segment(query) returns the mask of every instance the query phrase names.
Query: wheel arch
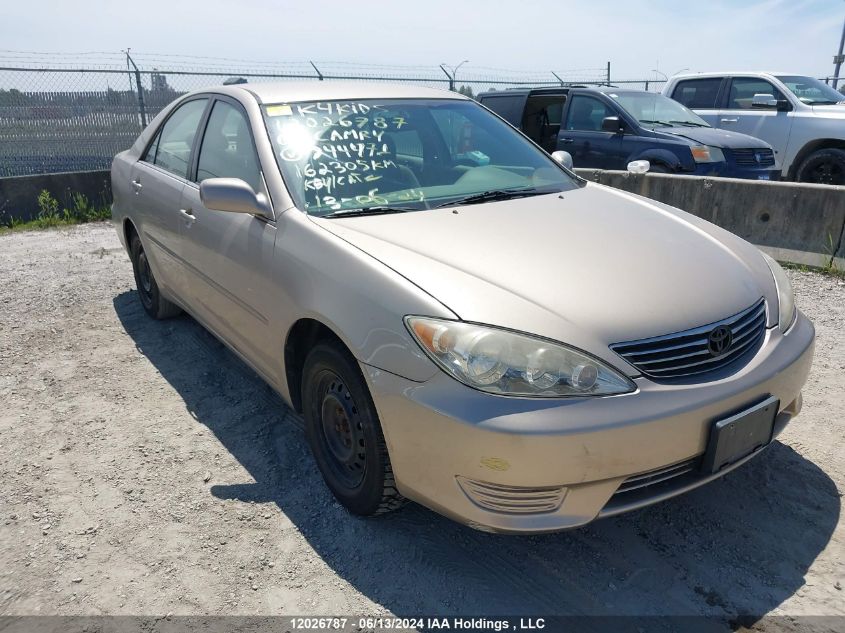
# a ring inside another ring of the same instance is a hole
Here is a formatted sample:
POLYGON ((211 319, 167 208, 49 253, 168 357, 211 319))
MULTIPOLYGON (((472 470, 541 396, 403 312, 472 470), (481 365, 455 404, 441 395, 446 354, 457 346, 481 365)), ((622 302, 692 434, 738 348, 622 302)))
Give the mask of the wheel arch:
POLYGON ((829 149, 840 149, 845 150, 845 139, 821 138, 807 142, 799 151, 795 156, 789 168, 788 180, 794 180, 797 176, 798 170, 803 162, 813 153, 820 150, 829 149))
POLYGON ((125 242, 127 252, 129 252, 131 247, 131 239, 133 235, 138 236, 140 240, 140 234, 136 227, 134 223, 129 217, 124 218, 122 225, 122 231, 125 242))
POLYGON ((302 374, 306 358, 311 349, 321 341, 331 341, 341 346, 354 358, 356 357, 340 336, 331 328, 323 322, 311 317, 305 317, 297 320, 289 329, 284 344, 284 355, 285 377, 290 401, 295 411, 302 413, 301 389, 302 385, 302 374))
POLYGON ((657 148, 648 148, 632 154, 628 157, 628 162, 639 160, 647 160, 651 163, 661 164, 671 171, 682 171, 684 166, 683 162, 679 156, 674 152, 670 150, 657 148))

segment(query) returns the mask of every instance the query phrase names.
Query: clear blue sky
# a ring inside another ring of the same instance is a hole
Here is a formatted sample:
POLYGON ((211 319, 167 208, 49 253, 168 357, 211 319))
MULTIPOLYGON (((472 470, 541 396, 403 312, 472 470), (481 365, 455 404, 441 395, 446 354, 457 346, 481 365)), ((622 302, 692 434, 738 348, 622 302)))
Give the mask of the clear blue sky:
POLYGON ((290 2, 261 0, 145 0, 137 2, 42 0, 5 0, 0 25, 0 49, 47 52, 119 51, 128 47, 140 53, 191 55, 274 61, 322 60, 405 65, 454 64, 469 58, 463 70, 471 74, 485 67, 540 71, 597 68, 611 60, 615 79, 655 77, 654 67, 670 75, 683 68, 700 71, 724 69, 774 69, 824 76, 832 73, 832 59, 839 42, 845 11, 844 0, 766 0, 681 2, 677 0, 568 2, 563 0, 504 2, 497 0, 421 0, 417 2, 332 2, 325 0, 290 2))

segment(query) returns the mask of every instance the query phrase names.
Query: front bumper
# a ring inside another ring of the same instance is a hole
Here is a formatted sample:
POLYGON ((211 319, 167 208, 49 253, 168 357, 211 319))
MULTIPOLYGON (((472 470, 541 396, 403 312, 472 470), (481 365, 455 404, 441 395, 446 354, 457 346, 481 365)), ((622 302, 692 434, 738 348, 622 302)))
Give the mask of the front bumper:
POLYGON ((714 382, 694 384, 659 384, 643 377, 635 379, 637 392, 619 396, 571 399, 536 399, 503 397, 470 389, 442 373, 421 384, 366 365, 362 366, 380 417, 399 490, 409 498, 458 521, 480 529, 509 533, 549 532, 580 526, 598 517, 635 509, 680 493, 716 478, 687 473, 674 488, 663 486, 644 496, 641 490, 620 503, 613 495, 629 477, 680 464, 693 463, 705 450, 712 422, 748 407, 771 395, 780 400, 776 434, 800 409, 800 391, 808 375, 813 355, 814 328, 800 312, 796 323, 785 336, 776 328, 768 330, 762 347, 750 361, 732 375, 714 382))
POLYGON ((696 169, 690 174, 692 175, 768 181, 778 182, 781 176, 781 171, 772 167, 747 167, 725 162, 720 163, 696 163, 696 169))

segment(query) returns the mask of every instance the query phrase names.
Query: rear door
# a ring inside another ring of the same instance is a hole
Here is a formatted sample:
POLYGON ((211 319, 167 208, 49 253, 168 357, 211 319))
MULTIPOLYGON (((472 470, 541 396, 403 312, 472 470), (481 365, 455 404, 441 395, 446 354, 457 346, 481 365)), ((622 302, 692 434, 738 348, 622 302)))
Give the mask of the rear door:
POLYGON ((572 155, 575 168, 591 168, 612 169, 619 168, 624 161, 622 157, 622 134, 602 131, 602 122, 605 117, 621 116, 616 110, 597 96, 580 93, 571 94, 565 109, 565 119, 558 138, 558 149, 567 151, 572 155))
POLYGON ((270 306, 274 291, 270 275, 276 232, 275 224, 267 219, 247 214, 208 210, 200 198, 199 183, 209 178, 238 178, 250 185, 254 191, 268 195, 246 112, 237 101, 228 97, 217 96, 212 104, 196 154, 191 179, 183 189, 181 206, 183 213, 180 224, 186 268, 190 288, 188 298, 192 312, 219 336, 236 348, 267 375, 273 375, 280 351, 273 348, 274 338, 270 336, 270 306))
POLYGON ((677 83, 669 96, 693 111, 713 127, 719 127, 719 112, 720 96, 726 80, 722 77, 709 77, 705 78, 689 79, 682 80, 677 83))
POLYGON ((793 111, 778 111, 776 106, 752 108, 752 101, 755 94, 769 94, 780 100, 787 100, 786 96, 768 80, 755 77, 732 77, 729 83, 724 107, 720 112, 718 127, 756 137, 772 145, 775 151, 776 169, 781 169, 785 150, 789 139, 793 117, 793 111))
POLYGON ((169 116, 156 134, 140 160, 132 167, 131 184, 134 194, 133 206, 141 239, 159 285, 178 299, 183 297, 186 290, 180 228, 180 204, 183 189, 186 183, 191 156, 199 125, 209 101, 208 98, 198 97, 179 105, 169 116))

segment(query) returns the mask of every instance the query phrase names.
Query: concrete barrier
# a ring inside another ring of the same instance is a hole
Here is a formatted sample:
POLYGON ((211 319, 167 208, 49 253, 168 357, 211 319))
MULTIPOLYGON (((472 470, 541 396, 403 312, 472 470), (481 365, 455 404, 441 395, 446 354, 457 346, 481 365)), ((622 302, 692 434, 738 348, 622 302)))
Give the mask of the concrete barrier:
POLYGON ((110 174, 107 170, 76 172, 0 178, 0 223, 7 224, 11 217, 24 222, 35 218, 39 215, 38 196, 42 190, 46 190, 59 202, 59 211, 65 208, 73 208, 72 194, 77 193, 85 195, 91 205, 98 207, 110 205, 112 200, 110 174))
POLYGON ((722 227, 758 246, 778 260, 819 267, 835 266, 845 270, 845 187, 807 184, 656 174, 631 174, 627 172, 577 169, 577 173, 586 179, 644 196, 684 210, 722 227))
MULTIPOLYGON (((576 169, 577 173, 586 179, 650 198, 687 211, 725 228, 760 247, 778 260, 819 267, 835 266, 845 270, 845 187, 800 184, 657 174, 640 175, 619 171, 576 169)), ((65 207, 71 207, 71 193, 83 193, 95 205, 112 203, 109 171, 88 171, 0 179, 0 222, 12 217, 22 220, 36 218, 39 210, 37 198, 40 191, 46 188, 65 207)))

